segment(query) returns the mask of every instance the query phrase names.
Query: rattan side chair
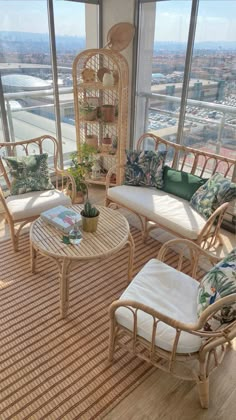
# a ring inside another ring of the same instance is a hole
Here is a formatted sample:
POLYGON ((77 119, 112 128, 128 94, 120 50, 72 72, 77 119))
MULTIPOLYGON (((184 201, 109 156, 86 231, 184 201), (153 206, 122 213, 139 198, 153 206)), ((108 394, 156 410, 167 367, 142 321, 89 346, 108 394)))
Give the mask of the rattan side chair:
POLYGON ((23 226, 39 217, 41 212, 59 205, 69 205, 74 202, 76 193, 76 184, 72 175, 58 167, 58 142, 53 136, 45 135, 33 139, 11 143, 0 143, 0 200, 4 210, 6 222, 9 226, 14 251, 18 251, 18 245, 19 235, 23 226), (9 175, 9 171, 4 162, 3 156, 28 156, 34 154, 48 153, 48 166, 51 179, 56 189, 40 191, 33 191, 17 195, 12 195, 6 196, 4 191, 7 187, 10 191, 11 185, 11 178, 9 175))
POLYGON ((118 300, 112 303, 109 309, 110 323, 109 360, 113 360, 114 352, 117 347, 123 347, 134 355, 179 378, 196 382, 202 408, 208 408, 209 400, 209 375, 221 362, 228 346, 236 336, 236 320, 222 324, 213 331, 206 330, 205 326, 224 306, 236 303, 236 293, 229 295, 218 300, 206 308, 198 319, 197 314, 197 296, 199 283, 196 279, 196 274, 199 270, 199 262, 204 256, 213 266, 220 260, 189 240, 181 239, 177 239, 167 242, 162 247, 157 258, 150 260, 136 276, 118 300), (177 245, 180 249, 177 270, 164 263, 165 257, 171 258, 168 250, 177 245), (190 275, 185 274, 180 270, 186 270, 186 264, 190 266, 190 275), (188 257, 186 260, 186 249, 188 249, 188 257))

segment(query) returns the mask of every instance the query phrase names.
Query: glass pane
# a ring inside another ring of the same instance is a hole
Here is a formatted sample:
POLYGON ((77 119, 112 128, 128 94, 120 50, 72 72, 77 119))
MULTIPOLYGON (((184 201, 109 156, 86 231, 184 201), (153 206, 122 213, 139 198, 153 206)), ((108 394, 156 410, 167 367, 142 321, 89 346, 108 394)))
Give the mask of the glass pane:
POLYGON ((1 0, 1 7, 0 36, 0 49, 1 53, 0 62, 3 86, 9 126, 11 141, 23 140, 37 137, 43 134, 48 134, 55 135, 55 120, 53 98, 53 92, 50 78, 51 72, 51 60, 49 44, 49 38, 47 8, 47 1, 43 0, 39 1, 35 0, 30 1, 20 0, 16 1, 8 0, 1 0))
POLYGON ((183 78, 191 8, 191 1, 185 0, 182 1, 175 0, 150 3, 144 3, 141 8, 140 40, 139 44, 138 73, 137 91, 138 91, 135 122, 135 140, 144 132, 151 132, 161 137, 175 142, 178 125, 180 102, 182 91, 183 78))
MULTIPOLYGON (((235 24, 236 2, 232 1, 224 0, 215 1, 212 8, 212 1, 208 0, 200 0, 195 41, 191 70, 187 105, 185 117, 184 144, 206 151, 220 154, 224 156, 236 158, 236 84, 235 80, 236 58, 236 28, 235 24)), ((209 162, 210 166, 214 162, 209 162)))
POLYGON ((94 5, 87 5, 71 1, 63 2, 59 0, 54 0, 54 15, 56 39, 57 59, 58 72, 59 92, 61 122, 63 146, 64 160, 69 156, 71 152, 76 150, 76 139, 75 126, 74 105, 72 79, 72 66, 74 58, 78 53, 87 48, 98 48, 98 38, 97 34, 98 24, 97 18, 98 10, 98 6, 94 5))

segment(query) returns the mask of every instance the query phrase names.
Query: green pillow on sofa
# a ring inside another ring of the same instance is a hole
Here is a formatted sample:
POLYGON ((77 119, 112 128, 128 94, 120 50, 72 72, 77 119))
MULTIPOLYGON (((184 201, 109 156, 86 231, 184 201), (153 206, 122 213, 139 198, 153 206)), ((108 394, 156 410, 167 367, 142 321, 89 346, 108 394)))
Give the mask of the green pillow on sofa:
POLYGON ((28 192, 35 191, 50 190, 55 188, 51 182, 48 167, 48 161, 47 163, 48 156, 46 152, 42 154, 37 154, 26 156, 20 158, 16 157, 3 157, 9 168, 10 175, 11 181, 11 195, 16 195, 23 194, 28 192))
POLYGON ((165 165, 163 173, 163 190, 168 193, 173 194, 179 197, 189 201, 193 195, 198 189, 198 188, 204 184, 208 180, 186 172, 173 169, 165 165))

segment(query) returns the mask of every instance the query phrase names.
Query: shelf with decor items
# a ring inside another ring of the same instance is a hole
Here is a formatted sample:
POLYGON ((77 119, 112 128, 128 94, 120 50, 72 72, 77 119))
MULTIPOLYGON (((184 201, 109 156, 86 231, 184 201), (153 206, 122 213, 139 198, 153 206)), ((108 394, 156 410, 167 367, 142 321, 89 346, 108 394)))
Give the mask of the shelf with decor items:
MULTIPOLYGON (((101 164, 101 171, 94 171, 92 175, 87 181, 91 183, 105 185, 105 176, 110 167, 110 160, 115 164, 122 165, 125 158, 125 150, 127 147, 127 131, 128 99, 128 65, 126 59, 118 52, 107 49, 89 49, 78 54, 74 59, 72 72, 73 76, 73 83, 75 114, 76 139, 78 154, 78 158, 80 158, 80 151, 82 143, 87 143, 93 146, 99 155, 99 159, 95 157, 97 167, 101 164)), ((118 170, 114 179, 114 185, 119 182, 122 175, 118 170)))

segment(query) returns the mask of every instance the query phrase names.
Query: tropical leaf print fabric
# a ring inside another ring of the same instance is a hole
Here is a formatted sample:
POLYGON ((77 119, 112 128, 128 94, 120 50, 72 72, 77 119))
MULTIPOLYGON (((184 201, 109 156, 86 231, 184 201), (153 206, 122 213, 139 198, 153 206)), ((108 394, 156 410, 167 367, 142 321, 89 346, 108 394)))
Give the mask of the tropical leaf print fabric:
POLYGON ((163 168, 166 156, 166 151, 153 152, 155 151, 146 151, 142 152, 132 151, 127 153, 127 161, 125 173, 125 184, 130 185, 151 187, 162 188, 163 186, 163 168))
POLYGON ((229 202, 235 198, 236 198, 236 184, 229 181, 229 179, 225 178, 220 174, 216 173, 202 186, 198 189, 192 197, 190 203, 192 207, 207 219, 208 219, 219 206, 226 202, 229 202))
MULTIPOLYGON (((234 293, 236 293, 236 248, 230 252, 230 254, 221 261, 208 272, 203 278, 199 287, 198 295, 198 299, 197 306, 198 316, 210 305, 214 303, 216 300, 234 293)), ((217 313, 212 321, 208 323, 207 329, 212 329, 211 322, 214 324, 214 320, 221 324, 227 322, 229 322, 236 318, 236 301, 235 304, 225 307, 218 313, 217 313)))
POLYGON ((44 154, 25 156, 21 158, 13 157, 7 157, 3 158, 6 162, 10 170, 11 186, 11 195, 17 195, 26 193, 32 191, 38 191, 54 189, 54 187, 50 179, 47 160, 48 156, 45 152, 44 154))

